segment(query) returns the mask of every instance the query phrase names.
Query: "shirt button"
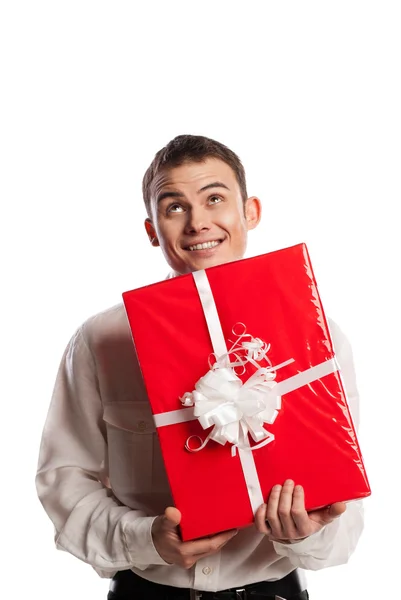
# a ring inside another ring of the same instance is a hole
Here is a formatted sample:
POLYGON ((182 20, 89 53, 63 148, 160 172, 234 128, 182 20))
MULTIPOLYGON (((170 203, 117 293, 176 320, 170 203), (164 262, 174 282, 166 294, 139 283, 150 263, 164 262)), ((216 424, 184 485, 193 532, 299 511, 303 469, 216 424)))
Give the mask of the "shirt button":
POLYGON ((145 421, 139 421, 137 424, 138 430, 141 431, 145 431, 147 427, 147 425, 145 421))
POLYGON ((203 574, 207 575, 211 574, 212 570, 210 567, 204 567, 202 570, 203 574))

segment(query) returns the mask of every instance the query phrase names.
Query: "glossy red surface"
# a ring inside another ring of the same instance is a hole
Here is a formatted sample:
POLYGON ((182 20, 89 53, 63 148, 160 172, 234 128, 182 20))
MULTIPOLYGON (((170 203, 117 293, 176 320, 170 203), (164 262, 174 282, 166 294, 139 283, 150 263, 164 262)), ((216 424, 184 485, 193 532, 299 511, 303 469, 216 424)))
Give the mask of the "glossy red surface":
MULTIPOLYGON (((207 273, 226 340, 233 340, 232 329, 236 323, 243 322, 250 333, 272 345, 268 356, 274 365, 294 357, 293 363, 277 371, 277 382, 287 378, 333 357, 334 353, 326 320, 319 296, 306 246, 301 244, 289 248, 208 269, 207 273)), ((265 427, 275 435, 275 441, 253 453, 263 494, 267 498, 272 486, 289 478, 305 487, 307 509, 367 496, 370 490, 355 432, 339 374, 333 373, 282 397, 282 407, 274 424, 265 427)), ((185 275, 122 294, 124 301, 153 414, 182 408, 179 398, 186 392, 192 391, 197 380, 208 372, 208 356, 213 352, 204 315, 192 275, 185 275)), ((230 444, 223 447, 212 441, 199 453, 193 454, 183 449, 189 435, 199 435, 204 439, 207 434, 196 421, 157 428, 174 502, 183 515, 181 524, 183 539, 193 539, 224 530, 249 525, 254 521, 239 456, 232 457, 230 444)))

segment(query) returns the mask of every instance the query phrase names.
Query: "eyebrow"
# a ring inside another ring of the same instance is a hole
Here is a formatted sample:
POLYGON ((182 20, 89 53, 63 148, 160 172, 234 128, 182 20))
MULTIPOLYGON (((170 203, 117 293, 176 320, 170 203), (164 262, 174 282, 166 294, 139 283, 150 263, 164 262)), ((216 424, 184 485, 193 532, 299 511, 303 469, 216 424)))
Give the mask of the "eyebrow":
MULTIPOLYGON (((161 201, 166 198, 183 198, 184 194, 180 192, 169 191, 165 191, 158 195, 156 200, 158 205, 161 201)), ((217 181, 206 185, 197 191, 197 195, 209 189, 214 188, 223 188, 229 191, 228 186, 221 182, 217 181)))

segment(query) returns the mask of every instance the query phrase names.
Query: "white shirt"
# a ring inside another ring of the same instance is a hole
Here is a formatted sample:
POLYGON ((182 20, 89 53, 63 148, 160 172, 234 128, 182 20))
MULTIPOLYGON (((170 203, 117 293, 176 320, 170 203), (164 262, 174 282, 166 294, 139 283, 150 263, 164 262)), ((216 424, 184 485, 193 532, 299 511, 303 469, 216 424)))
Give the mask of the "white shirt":
MULTIPOLYGON (((55 545, 93 566, 101 577, 111 577, 119 570, 130 569, 148 580, 169 585, 211 591, 282 578, 296 567, 315 570, 330 566, 346 563, 355 548, 363 527, 362 501, 350 502, 342 516, 305 540, 288 545, 271 542, 253 526, 243 529, 216 555, 201 559, 189 570, 165 562, 154 548, 151 532, 152 522, 172 503, 155 427, 136 358, 125 309, 122 304, 92 317, 79 328, 68 344, 61 362, 42 438, 36 483, 39 497, 56 530, 55 545)), ((337 325, 329 320, 331 333, 355 426, 359 423, 357 390, 350 345, 337 325)))

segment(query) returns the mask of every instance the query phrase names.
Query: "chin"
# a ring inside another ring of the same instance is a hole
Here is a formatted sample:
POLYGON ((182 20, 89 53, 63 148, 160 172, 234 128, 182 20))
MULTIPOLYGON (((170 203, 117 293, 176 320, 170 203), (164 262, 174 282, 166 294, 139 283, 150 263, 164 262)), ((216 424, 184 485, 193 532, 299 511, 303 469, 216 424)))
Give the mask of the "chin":
POLYGON ((231 257, 215 257, 217 258, 212 258, 208 260, 200 260, 190 266, 192 271, 200 270, 209 268, 232 262, 237 259, 231 257))

